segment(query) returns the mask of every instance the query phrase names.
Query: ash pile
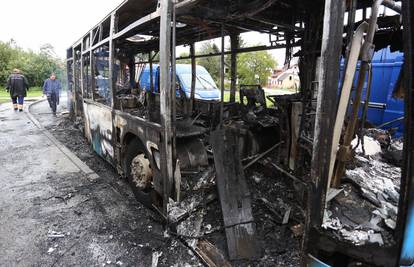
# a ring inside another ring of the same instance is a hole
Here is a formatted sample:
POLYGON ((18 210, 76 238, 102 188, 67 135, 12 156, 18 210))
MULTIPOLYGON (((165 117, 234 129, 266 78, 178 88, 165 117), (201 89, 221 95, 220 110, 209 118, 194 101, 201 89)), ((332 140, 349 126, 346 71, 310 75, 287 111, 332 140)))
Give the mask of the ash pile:
POLYGON ((387 131, 375 129, 367 129, 362 137, 353 140, 352 145, 354 152, 353 160, 348 164, 345 174, 342 178, 341 188, 329 190, 327 198, 327 210, 325 211, 323 227, 328 230, 339 239, 347 241, 359 246, 371 243, 381 246, 393 245, 392 233, 396 226, 400 188, 403 142, 400 138, 393 139, 387 131))

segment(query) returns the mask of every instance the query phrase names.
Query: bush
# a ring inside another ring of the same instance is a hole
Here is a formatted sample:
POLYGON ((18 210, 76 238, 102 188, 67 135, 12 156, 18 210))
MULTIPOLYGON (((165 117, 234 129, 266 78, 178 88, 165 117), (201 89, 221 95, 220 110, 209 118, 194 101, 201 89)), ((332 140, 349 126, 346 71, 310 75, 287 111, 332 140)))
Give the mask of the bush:
POLYGON ((8 77, 14 68, 20 69, 28 80, 30 87, 38 87, 43 85, 44 80, 48 78, 51 72, 55 72, 62 73, 63 69, 64 69, 63 64, 58 58, 54 56, 53 48, 49 45, 42 46, 41 51, 40 52, 26 51, 19 47, 12 41, 5 43, 0 41, 0 85, 6 85, 8 77))

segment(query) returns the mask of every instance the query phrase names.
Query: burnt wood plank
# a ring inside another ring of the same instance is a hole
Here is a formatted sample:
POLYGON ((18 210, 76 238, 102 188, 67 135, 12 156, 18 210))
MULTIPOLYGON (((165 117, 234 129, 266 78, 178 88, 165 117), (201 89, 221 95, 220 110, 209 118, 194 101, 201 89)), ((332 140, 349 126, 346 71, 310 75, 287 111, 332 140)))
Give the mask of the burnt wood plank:
POLYGON ((260 257, 260 249, 256 237, 256 226, 253 219, 250 194, 245 178, 239 152, 239 143, 237 131, 233 129, 223 129, 213 132, 211 142, 213 147, 215 166, 217 174, 217 184, 226 232, 228 251, 230 259, 234 260, 239 259, 250 259, 260 257))

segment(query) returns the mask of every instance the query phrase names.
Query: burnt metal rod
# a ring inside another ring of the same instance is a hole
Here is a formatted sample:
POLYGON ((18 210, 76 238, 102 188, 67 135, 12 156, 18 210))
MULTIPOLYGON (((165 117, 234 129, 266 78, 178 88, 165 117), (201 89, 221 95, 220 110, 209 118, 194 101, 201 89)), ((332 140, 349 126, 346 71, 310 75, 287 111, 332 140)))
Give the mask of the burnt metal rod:
POLYGON ((368 77, 368 85, 366 91, 365 102, 363 108, 361 119, 360 128, 358 134, 361 144, 363 153, 365 156, 365 149, 363 133, 363 129, 365 125, 367 113, 368 111, 369 101, 371 92, 372 82, 372 64, 369 64, 368 77))
POLYGON ((154 89, 153 72, 153 61, 152 52, 149 52, 149 58, 150 74, 150 92, 154 93, 154 89))
MULTIPOLYGON (((73 88, 73 96, 72 94, 73 100, 73 115, 75 119, 78 115, 77 107, 78 105, 78 97, 76 91, 76 81, 75 79, 77 70, 76 65, 76 53, 75 48, 72 48, 73 62, 71 67, 72 69, 72 75, 71 80, 73 88)), ((69 83, 70 85, 70 82, 69 83)))
POLYGON ((278 147, 285 142, 283 142, 283 141, 276 144, 261 154, 260 154, 247 164, 243 167, 243 170, 245 170, 255 163, 259 160, 261 159, 272 151, 278 147))
MULTIPOLYGON (((172 12, 172 21, 173 19, 172 27, 171 52, 171 73, 172 71, 171 80, 171 99, 175 99, 176 93, 176 42, 176 7, 175 3, 173 3, 172 12)), ((175 120, 175 116, 174 111, 172 115, 172 120, 175 120)), ((175 107, 175 105, 173 105, 173 110, 175 107)))
POLYGON ((160 57, 160 105, 161 115, 162 135, 163 139, 161 151, 161 173, 163 189, 163 213, 167 215, 167 207, 169 200, 173 178, 173 162, 172 139, 172 114, 171 85, 170 71, 171 51, 171 16, 172 6, 171 0, 161 0, 160 3, 160 32, 161 32, 159 45, 160 57))
MULTIPOLYGON (((366 121, 366 118, 368 110, 369 102, 371 93, 372 85, 372 64, 369 64, 368 79, 368 85, 366 90, 365 103, 364 103, 362 116, 361 123, 361 131, 364 126, 366 121)), ((363 138, 362 141, 363 143, 363 138)))
POLYGON ((237 88, 237 52, 236 52, 239 47, 239 35, 233 34, 231 36, 230 34, 231 44, 231 75, 230 102, 233 103, 235 102, 235 97, 237 88))
POLYGON ((191 125, 193 125, 198 119, 202 114, 202 112, 200 112, 200 114, 199 112, 193 120, 192 119, 191 125))
MULTIPOLYGON (((174 1, 172 5, 172 18, 173 22, 172 27, 171 53, 171 68, 172 72, 171 85, 171 94, 170 92, 171 100, 171 109, 172 114, 171 118, 172 124, 172 156, 174 173, 177 166, 176 161, 177 157, 176 150, 176 112, 177 114, 176 107, 176 89, 177 91, 176 85, 177 81, 176 66, 176 2, 174 1)), ((177 177, 174 175, 175 181, 177 185, 177 177)))
POLYGON ((404 120, 405 117, 403 116, 398 118, 397 118, 393 120, 386 122, 376 127, 377 128, 381 128, 387 126, 396 122, 398 122, 404 120))
MULTIPOLYGON (((346 35, 346 45, 345 59, 344 70, 346 70, 348 65, 349 57, 349 56, 351 52, 351 46, 354 35, 353 36, 354 31, 355 21, 356 12, 357 4, 357 0, 351 0, 348 15, 348 27, 346 35)), ((344 74, 341 81, 341 84, 344 84, 345 76, 345 74, 344 74)))
MULTIPOLYGON (((84 61, 82 53, 80 55, 80 68, 82 71, 80 73, 80 87, 82 96, 85 96, 84 80, 84 61)), ((83 41, 81 44, 81 51, 83 51, 84 43, 83 41)), ((113 104, 116 101, 112 101, 113 104)))
POLYGON ((189 117, 191 117, 193 109, 195 99, 195 95, 196 77, 196 66, 195 49, 195 45, 193 42, 191 45, 190 43, 190 48, 191 66, 191 86, 190 101, 190 105, 188 113, 189 117))
POLYGON ((163 211, 159 209, 156 205, 152 205, 152 207, 157 213, 158 214, 159 214, 163 221, 163 222, 167 223, 165 222, 168 222, 168 218, 167 215, 162 212, 163 211))
MULTIPOLYGON (((95 58, 93 54, 92 50, 89 51, 90 63, 90 70, 91 76, 94 75, 95 71, 95 58)), ((91 88, 96 88, 96 81, 95 79, 91 79, 91 88)), ((95 101, 96 99, 95 95, 92 91, 90 98, 95 101)), ((92 33, 91 31, 91 35, 92 37, 92 33)))
MULTIPOLYGON (((109 61, 108 65, 109 69, 108 76, 111 101, 111 106, 113 110, 115 107, 115 94, 116 96, 115 87, 115 77, 114 73, 115 61, 114 62, 115 54, 115 43, 113 39, 113 37, 116 31, 117 25, 117 18, 114 12, 111 15, 110 25, 109 56, 109 61)), ((81 79, 83 78, 83 74, 82 76, 83 71, 81 71, 81 79)), ((83 83, 84 82, 81 82, 81 87, 83 83)))
POLYGON ((279 166, 275 163, 274 162, 270 162, 271 165, 280 172, 289 178, 297 182, 303 184, 307 189, 309 185, 306 182, 299 178, 293 175, 287 171, 283 168, 279 166))
POLYGON ((222 25, 221 28, 221 52, 220 71, 221 89, 221 93, 220 112, 220 121, 219 125, 221 129, 221 127, 223 122, 224 104, 224 81, 225 77, 224 70, 225 59, 224 54, 225 45, 224 32, 224 25, 222 25))
POLYGON ((154 59, 155 59, 158 54, 159 56, 159 52, 157 51, 155 51, 152 57, 152 61, 154 61, 154 59))

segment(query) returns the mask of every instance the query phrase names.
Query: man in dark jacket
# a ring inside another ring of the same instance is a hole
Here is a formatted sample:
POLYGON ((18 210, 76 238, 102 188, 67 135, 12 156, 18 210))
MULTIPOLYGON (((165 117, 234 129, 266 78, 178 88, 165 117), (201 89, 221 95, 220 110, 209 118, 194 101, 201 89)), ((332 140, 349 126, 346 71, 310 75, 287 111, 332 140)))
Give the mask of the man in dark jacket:
POLYGON ((16 69, 14 69, 12 74, 9 77, 7 83, 6 90, 11 93, 10 94, 13 103, 14 109, 15 111, 19 110, 21 113, 23 110, 24 97, 27 95, 27 90, 29 90, 29 88, 27 80, 24 75, 21 74, 20 70, 16 69))
POLYGON ((46 94, 49 104, 50 108, 52 109, 53 115, 57 116, 56 115, 57 105, 59 104, 59 100, 61 88, 61 84, 59 80, 56 79, 56 77, 55 73, 52 73, 49 79, 47 79, 44 83, 43 88, 43 92, 45 96, 46 94))

